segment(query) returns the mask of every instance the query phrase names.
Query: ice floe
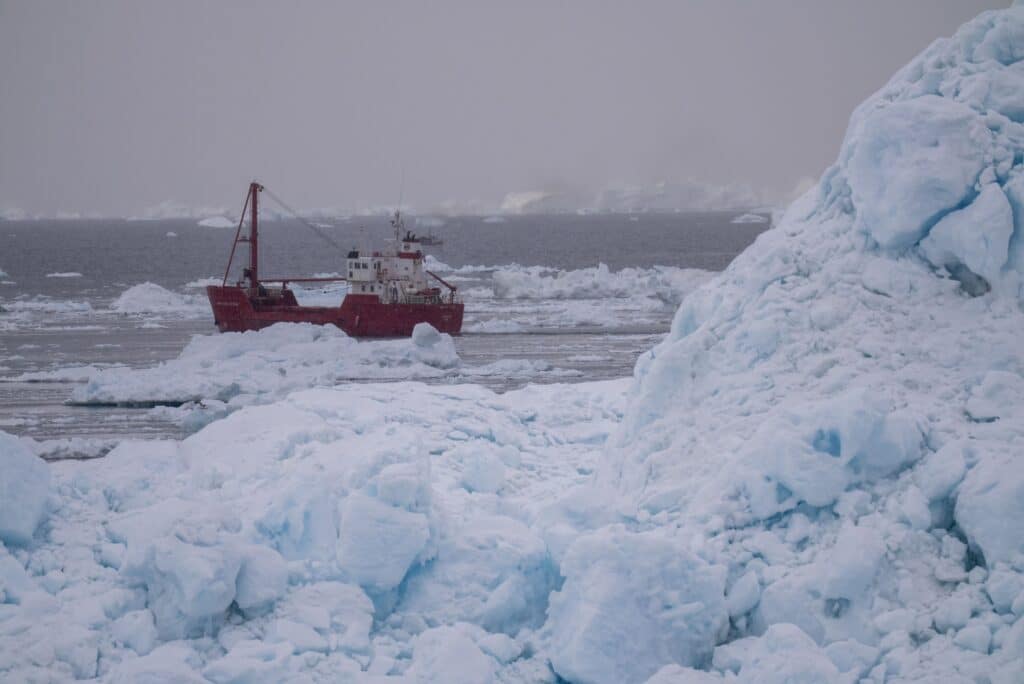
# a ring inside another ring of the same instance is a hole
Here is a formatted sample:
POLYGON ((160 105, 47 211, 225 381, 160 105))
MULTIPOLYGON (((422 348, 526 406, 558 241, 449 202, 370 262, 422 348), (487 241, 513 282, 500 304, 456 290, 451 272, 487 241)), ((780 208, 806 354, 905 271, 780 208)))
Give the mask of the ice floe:
POLYGON ((146 368, 85 366, 24 374, 15 379, 26 381, 54 380, 80 382, 71 395, 72 403, 129 406, 189 405, 183 419, 192 411, 217 416, 249 404, 271 402, 299 389, 320 386, 333 386, 347 380, 397 380, 423 378, 550 377, 571 377, 579 375, 578 371, 556 368, 541 360, 505 359, 479 366, 462 365, 452 338, 423 323, 416 327, 410 339, 361 341, 350 337, 336 327, 307 324, 278 324, 259 331, 194 336, 177 358, 146 368))
POLYGON ((109 306, 112 311, 123 314, 193 314, 208 313, 208 305, 204 298, 191 295, 185 295, 170 291, 154 283, 146 282, 131 287, 118 296, 109 306))

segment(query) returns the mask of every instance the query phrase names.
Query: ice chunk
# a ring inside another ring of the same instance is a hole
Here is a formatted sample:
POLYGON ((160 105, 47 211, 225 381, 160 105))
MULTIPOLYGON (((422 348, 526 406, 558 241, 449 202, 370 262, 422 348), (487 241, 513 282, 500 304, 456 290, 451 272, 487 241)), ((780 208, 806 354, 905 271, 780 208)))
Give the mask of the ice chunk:
POLYGON ((708 672, 672 664, 662 668, 644 683, 647 684, 717 684, 723 681, 722 676, 716 672, 708 672))
POLYGON ((752 610, 760 599, 760 584, 755 572, 749 571, 738 579, 730 589, 726 599, 728 610, 730 617, 738 617, 752 610))
POLYGON ((153 615, 149 610, 138 610, 127 613, 116 620, 111 626, 111 635, 114 640, 134 650, 138 655, 143 656, 151 652, 157 643, 158 637, 153 615))
POLYGON ((341 518, 337 550, 338 564, 347 576, 368 590, 379 592, 388 591, 398 586, 415 560, 424 549, 430 536, 428 519, 424 514, 407 511, 357 493, 346 498, 341 507, 341 518))
POLYGON ((416 638, 413 656, 413 664, 410 670, 412 681, 424 684, 448 684, 456 681, 462 684, 492 684, 495 672, 495 664, 459 626, 436 627, 423 632, 416 638))
POLYGON ((411 338, 413 343, 418 347, 425 348, 429 348, 435 346, 441 339, 441 334, 432 326, 428 323, 419 323, 414 326, 411 338))
POLYGON ((505 482, 505 467, 500 457, 490 449, 478 448, 470 451, 463 459, 464 467, 462 477, 462 482, 469 491, 492 493, 499 491, 505 482))
POLYGON ((956 521, 965 532, 969 540, 981 550, 987 564, 991 567, 1000 562, 1011 562, 1024 552, 1024 527, 1018 523, 1024 518, 1024 470, 1017 465, 1017 454, 994 455, 980 462, 968 472, 960 488, 955 510, 956 521))
POLYGON ((245 640, 235 644, 225 656, 207 665, 202 671, 203 678, 215 684, 237 684, 248 683, 269 684, 273 682, 282 682, 289 679, 289 662, 293 647, 287 643, 268 643, 252 640, 245 640))
POLYGON ((957 264, 961 264, 990 283, 995 282, 1007 260, 1009 243, 1013 230, 1013 217, 1009 202, 997 183, 990 183, 983 188, 977 198, 964 209, 947 214, 932 228, 920 244, 922 252, 931 264, 938 268, 945 267, 953 273, 957 264), (985 230, 979 230, 979 226, 984 226, 985 230))
POLYGON ((373 620, 373 605, 365 593, 358 587, 337 582, 315 582, 295 589, 277 604, 274 615, 291 622, 308 626, 329 639, 328 645, 332 650, 337 649, 348 652, 364 653, 370 649, 370 632, 373 620))
POLYGON ((292 646, 296 655, 307 651, 328 652, 328 641, 307 624, 285 619, 274 620, 268 629, 266 637, 270 643, 286 642, 292 646))
POLYGON ((159 313, 188 314, 207 313, 205 303, 195 296, 178 294, 151 282, 146 282, 130 287, 111 303, 110 308, 116 312, 126 314, 159 313))
POLYGON ((224 546, 197 546, 173 537, 158 537, 146 543, 130 545, 121 570, 124 576, 143 585, 147 589, 148 604, 155 617, 158 631, 162 639, 177 639, 215 633, 223 619, 225 612, 235 598, 236 582, 240 567, 239 554, 224 546))
POLYGON ((1024 574, 1009 569, 1003 566, 998 566, 990 573, 985 585, 986 592, 996 610, 1003 613, 1009 612, 1015 599, 1019 596, 1024 595, 1024 574))
POLYGON ((738 669, 737 682, 755 684, 790 684, 794 682, 832 682, 841 681, 838 669, 812 639, 795 625, 782 623, 771 625, 762 637, 741 639, 715 650, 715 666, 721 669, 738 669))
POLYGON ((198 674, 194 662, 195 652, 182 642, 173 642, 157 648, 147 655, 136 659, 123 661, 110 672, 109 681, 113 684, 208 684, 208 681, 198 674))
POLYGON ((964 445, 957 442, 952 442, 945 445, 935 453, 927 456, 913 474, 923 495, 931 501, 947 498, 966 473, 966 464, 964 456, 964 445))
POLYGON ((288 567, 281 555, 272 549, 262 546, 253 545, 242 551, 242 560, 236 583, 235 603, 245 615, 256 615, 269 609, 277 599, 284 594, 288 584, 288 567))
POLYGON ((580 539, 571 546, 561 566, 566 584, 551 597, 549 623, 552 629, 551 665, 560 676, 574 682, 642 682, 668 663, 697 667, 708 662, 719 634, 728 621, 724 597, 724 575, 663 533, 634 533, 608 529, 580 539))
POLYGON ((547 598, 557 584, 557 570, 553 566, 544 541, 520 521, 504 516, 476 512, 460 526, 454 526, 439 544, 437 558, 409 577, 399 610, 421 615, 433 622, 446 623, 466 621, 481 625, 487 630, 515 635, 524 627, 537 628, 544 620, 547 598))
POLYGON ((855 118, 841 154, 841 162, 845 165, 858 227, 869 235, 884 249, 898 250, 911 246, 926 235, 932 223, 973 198, 973 187, 984 167, 987 149, 992 144, 991 134, 973 110, 962 104, 932 94, 867 110, 859 120, 855 118))
POLYGON ((966 410, 971 419, 981 422, 988 422, 1012 416, 1024 402, 1024 379, 1018 374, 1006 371, 994 370, 986 373, 979 384, 972 387, 966 406, 966 410))
POLYGON ((754 437, 741 453, 742 464, 735 476, 749 502, 750 511, 755 517, 765 518, 804 502, 816 507, 831 505, 847 488, 856 483, 877 480, 900 470, 921 457, 923 437, 916 420, 905 412, 892 411, 890 402, 883 397, 861 390, 853 390, 821 403, 796 407, 763 422, 754 437))
POLYGON ((38 526, 45 519, 50 485, 50 473, 48 465, 37 457, 17 438, 0 430, 0 541, 6 544, 24 545, 30 542, 38 526))
POLYGON ((989 629, 986 625, 980 623, 976 623, 963 628, 959 631, 954 639, 954 643, 961 647, 980 653, 987 654, 991 641, 991 633, 989 629))

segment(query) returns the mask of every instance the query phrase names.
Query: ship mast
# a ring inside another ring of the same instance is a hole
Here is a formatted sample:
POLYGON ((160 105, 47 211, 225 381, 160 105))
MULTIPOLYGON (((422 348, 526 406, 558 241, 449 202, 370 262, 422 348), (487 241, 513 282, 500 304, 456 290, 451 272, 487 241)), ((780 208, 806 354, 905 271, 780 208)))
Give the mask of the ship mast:
POLYGON ((249 273, 250 287, 254 288, 258 287, 259 278, 258 277, 258 202, 259 192, 264 188, 256 182, 250 183, 250 203, 251 201, 250 216, 249 253, 250 257, 249 273))

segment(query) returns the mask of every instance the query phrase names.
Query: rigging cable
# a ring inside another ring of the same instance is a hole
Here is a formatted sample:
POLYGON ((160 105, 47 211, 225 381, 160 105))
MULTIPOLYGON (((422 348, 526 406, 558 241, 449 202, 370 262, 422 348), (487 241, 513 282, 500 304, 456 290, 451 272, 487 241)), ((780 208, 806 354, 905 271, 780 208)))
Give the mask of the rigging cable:
POLYGON ((299 215, 299 213, 293 209, 271 191, 264 185, 263 190, 267 195, 288 212, 297 220, 312 231, 323 240, 341 252, 347 254, 347 250, 316 226, 299 215))

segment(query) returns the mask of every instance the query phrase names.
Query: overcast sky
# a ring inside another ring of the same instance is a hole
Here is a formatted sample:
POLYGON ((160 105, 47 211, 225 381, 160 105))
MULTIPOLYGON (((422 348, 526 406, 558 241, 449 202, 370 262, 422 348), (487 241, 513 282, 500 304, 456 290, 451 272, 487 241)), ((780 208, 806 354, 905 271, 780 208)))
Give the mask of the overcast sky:
POLYGON ((404 169, 405 201, 421 208, 449 199, 497 204, 507 191, 569 188, 586 191, 617 185, 693 179, 716 184, 744 184, 779 195, 788 193, 802 177, 816 176, 834 159, 851 110, 912 56, 980 11, 1009 3, 968 0, 916 0, 853 2, 788 1, 564 2, 47 2, 0 0, 0 206, 50 214, 60 210, 125 216, 168 199, 205 207, 240 205, 247 181, 256 176, 296 207, 347 207, 395 203, 404 169))

